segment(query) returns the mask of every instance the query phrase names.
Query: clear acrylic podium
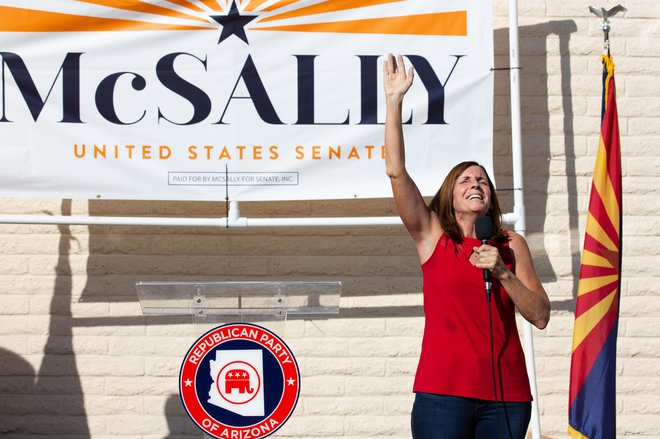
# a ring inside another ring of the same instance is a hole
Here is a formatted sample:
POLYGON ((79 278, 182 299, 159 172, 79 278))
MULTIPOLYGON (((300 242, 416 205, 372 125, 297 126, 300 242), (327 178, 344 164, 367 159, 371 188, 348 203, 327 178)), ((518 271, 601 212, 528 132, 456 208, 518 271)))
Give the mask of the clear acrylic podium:
POLYGON ((182 282, 142 281, 135 284, 143 315, 190 315, 196 322, 269 320, 276 321, 286 320, 288 315, 319 315, 338 314, 341 289, 341 281, 295 281, 291 282, 279 281, 209 282, 182 282))
MULTIPOLYGON (((304 315, 319 316, 338 314, 341 291, 341 282, 331 281, 306 282, 302 281, 286 282, 271 281, 219 282, 184 282, 142 281, 135 284, 143 315, 191 316, 195 333, 200 334, 203 330, 202 325, 216 325, 220 323, 253 322, 270 329, 277 334, 283 334, 287 317, 293 315, 300 316, 304 315)), ((203 438, 213 439, 212 436, 202 433, 203 438)))

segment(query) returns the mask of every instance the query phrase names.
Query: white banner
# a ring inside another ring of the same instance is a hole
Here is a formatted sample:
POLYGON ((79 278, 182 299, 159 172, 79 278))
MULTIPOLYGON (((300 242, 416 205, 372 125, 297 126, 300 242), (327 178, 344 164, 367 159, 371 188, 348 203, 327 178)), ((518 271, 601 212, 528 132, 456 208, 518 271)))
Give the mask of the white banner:
POLYGON ((246 0, 94 1, 54 0, 44 1, 0 0, 0 54, 2 65, 2 104, 0 111, 0 196, 93 199, 229 200, 243 201, 262 200, 372 198, 392 196, 383 161, 384 105, 382 87, 382 64, 388 52, 405 55, 407 64, 415 67, 416 79, 403 105, 408 168, 425 196, 436 192, 445 173, 457 162, 469 159, 481 162, 492 173, 492 2, 471 0, 246 0))

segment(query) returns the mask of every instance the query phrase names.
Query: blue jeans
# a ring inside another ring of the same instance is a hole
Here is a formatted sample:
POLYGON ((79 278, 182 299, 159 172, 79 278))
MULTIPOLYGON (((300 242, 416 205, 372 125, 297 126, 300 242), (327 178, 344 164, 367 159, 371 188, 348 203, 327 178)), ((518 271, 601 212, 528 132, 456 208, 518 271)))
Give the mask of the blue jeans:
POLYGON ((411 426, 413 439, 524 439, 531 416, 531 403, 525 402, 501 402, 487 401, 475 399, 424 393, 418 392, 415 397, 412 411, 411 426))

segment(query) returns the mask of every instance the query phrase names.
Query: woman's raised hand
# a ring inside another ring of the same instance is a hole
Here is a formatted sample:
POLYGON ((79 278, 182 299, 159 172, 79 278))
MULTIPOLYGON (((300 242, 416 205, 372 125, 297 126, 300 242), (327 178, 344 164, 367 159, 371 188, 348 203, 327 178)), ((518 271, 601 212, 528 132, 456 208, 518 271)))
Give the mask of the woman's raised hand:
POLYGON ((383 71, 385 93, 387 98, 402 98, 408 90, 412 84, 414 76, 414 70, 412 66, 406 71, 404 61, 402 55, 397 55, 396 60, 393 54, 389 53, 383 67, 384 73, 383 71))

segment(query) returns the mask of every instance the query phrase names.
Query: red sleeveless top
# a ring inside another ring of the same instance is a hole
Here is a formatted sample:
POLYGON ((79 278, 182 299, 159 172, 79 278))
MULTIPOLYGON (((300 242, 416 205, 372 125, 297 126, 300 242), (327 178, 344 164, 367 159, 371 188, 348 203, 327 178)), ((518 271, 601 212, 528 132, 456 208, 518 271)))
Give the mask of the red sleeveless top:
MULTIPOLYGON (((456 244, 443 233, 430 259, 422 264, 425 323, 421 354, 415 379, 413 391, 490 400, 494 401, 491 362, 488 309, 483 278, 483 270, 473 266, 468 260, 473 248, 482 244, 478 239, 465 238, 462 244, 456 244)), ((510 402, 527 402, 532 400, 523 351, 520 342, 515 319, 515 306, 497 279, 493 276, 491 301, 496 367, 495 373, 498 392, 498 400, 510 402)), ((503 260, 511 272, 515 272, 513 255, 507 242, 497 245, 503 260)))

